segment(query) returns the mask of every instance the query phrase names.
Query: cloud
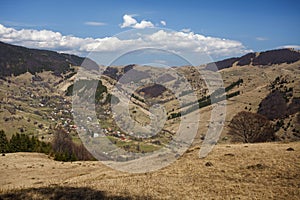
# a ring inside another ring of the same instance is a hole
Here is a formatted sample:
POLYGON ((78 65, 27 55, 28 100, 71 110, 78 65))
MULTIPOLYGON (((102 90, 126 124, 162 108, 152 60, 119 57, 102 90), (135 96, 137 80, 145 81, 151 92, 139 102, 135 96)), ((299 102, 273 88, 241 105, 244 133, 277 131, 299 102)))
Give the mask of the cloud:
POLYGON ((181 29, 181 31, 186 33, 191 32, 191 29, 187 28, 183 28, 185 29, 181 29))
POLYGON ((160 21, 160 23, 164 26, 166 26, 166 21, 162 21, 164 20, 160 21))
POLYGON ((278 49, 287 48, 300 49, 300 45, 283 45, 285 46, 281 46, 277 47, 278 49))
POLYGON ((255 39, 259 41, 264 41, 268 40, 268 38, 262 37, 256 37, 255 39))
POLYGON ((125 14, 123 17, 123 24, 119 27, 123 28, 130 27, 138 22, 130 15, 125 14))
POLYGON ((137 23, 132 26, 134 28, 138 29, 151 28, 155 26, 149 21, 142 20, 140 23, 137 23))
POLYGON ((63 36, 61 33, 48 30, 43 30, 25 29, 17 30, 13 28, 8 28, 0 24, 0 40, 4 42, 20 45, 32 48, 38 48, 54 50, 59 51, 72 50, 76 49, 79 50, 82 44, 92 42, 95 40, 91 38, 85 38, 85 39, 72 36, 72 35, 63 36))
POLYGON ((102 22, 89 21, 84 23, 85 25, 94 26, 103 26, 107 24, 102 22))
MULTIPOLYGON (((120 38, 114 36, 101 38, 82 38, 70 35, 63 35, 59 32, 55 32, 50 30, 43 30, 25 29, 17 30, 13 28, 7 27, 0 24, 0 40, 4 42, 24 46, 31 48, 36 48, 52 50, 80 55, 85 55, 92 51, 114 56, 118 53, 124 53, 142 48, 156 48, 175 52, 182 56, 186 56, 190 59, 194 59, 196 64, 200 63, 197 56, 200 52, 204 52, 215 58, 240 55, 252 51, 245 48, 242 43, 238 41, 206 36, 192 32, 186 33, 182 31, 168 31, 159 29, 150 31, 141 32, 137 37, 133 37, 128 39, 120 38)), ((141 27, 148 26, 147 22, 133 23, 134 20, 127 20, 125 25, 141 27)))
POLYGON ((142 20, 139 24, 136 19, 133 18, 133 15, 131 15, 125 14, 123 17, 123 24, 119 26, 122 28, 131 27, 137 29, 141 29, 154 27, 154 26, 151 21, 142 20))

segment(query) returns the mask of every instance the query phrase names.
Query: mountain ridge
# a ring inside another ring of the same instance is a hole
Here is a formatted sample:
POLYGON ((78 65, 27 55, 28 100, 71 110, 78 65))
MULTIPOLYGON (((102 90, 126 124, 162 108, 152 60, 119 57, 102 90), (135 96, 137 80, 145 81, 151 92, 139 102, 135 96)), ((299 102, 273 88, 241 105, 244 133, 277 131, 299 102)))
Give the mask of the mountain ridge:
POLYGON ((296 62, 300 60, 300 51, 299 51, 292 49, 284 48, 286 49, 278 49, 270 50, 259 52, 252 52, 244 55, 240 57, 235 57, 226 59, 219 61, 206 64, 206 69, 212 70, 216 70, 215 69, 216 66, 218 70, 220 70, 231 67, 235 64, 240 67, 249 65, 256 66, 267 66, 286 63, 289 64, 296 62))
MULTIPOLYGON (((70 66, 80 66, 86 58, 75 55, 57 52, 48 50, 34 49, 5 43, 0 41, 0 76, 4 76, 19 75, 29 71, 32 74, 43 71, 52 71, 58 75, 71 70, 70 66)), ((206 69, 215 71, 217 66, 218 71, 219 70, 231 67, 235 64, 238 66, 244 66, 249 65, 258 66, 262 65, 264 66, 269 65, 286 63, 288 64, 296 62, 300 60, 300 51, 292 49, 275 49, 261 52, 252 52, 239 57, 233 57, 210 63, 204 65, 206 69)), ((94 61, 92 62, 87 65, 96 66, 94 61)))
POLYGON ((9 76, 14 75, 16 76, 28 72, 34 74, 38 72, 47 71, 52 71, 56 74, 64 73, 70 70, 70 65, 76 66, 80 66, 82 62, 83 62, 85 58, 74 55, 69 54, 59 53, 54 51, 35 49, 28 48, 20 46, 8 44, 0 41, 0 76, 9 76))

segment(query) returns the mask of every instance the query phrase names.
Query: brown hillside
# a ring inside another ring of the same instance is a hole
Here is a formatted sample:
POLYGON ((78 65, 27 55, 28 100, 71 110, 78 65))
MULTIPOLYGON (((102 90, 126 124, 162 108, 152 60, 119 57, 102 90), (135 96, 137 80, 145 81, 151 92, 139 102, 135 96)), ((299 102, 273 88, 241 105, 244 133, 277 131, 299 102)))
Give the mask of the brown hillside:
POLYGON ((299 199, 300 195, 299 187, 300 183, 300 159, 299 155, 300 143, 276 143, 237 145, 217 145, 205 159, 198 159, 199 151, 197 147, 192 149, 176 162, 165 168, 151 173, 135 174, 122 173, 105 167, 99 162, 83 162, 63 163, 54 161, 46 156, 39 154, 21 153, 9 154, 0 157, 0 186, 0 198, 5 199, 99 199, 103 198, 112 199, 250 199, 299 199))

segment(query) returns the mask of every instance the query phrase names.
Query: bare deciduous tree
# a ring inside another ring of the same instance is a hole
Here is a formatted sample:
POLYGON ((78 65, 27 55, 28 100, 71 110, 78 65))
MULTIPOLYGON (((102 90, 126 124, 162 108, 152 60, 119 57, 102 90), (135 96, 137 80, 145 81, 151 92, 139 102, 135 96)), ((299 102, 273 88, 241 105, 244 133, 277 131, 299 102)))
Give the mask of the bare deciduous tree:
POLYGON ((72 154, 73 148, 72 139, 70 135, 65 131, 62 129, 57 129, 55 133, 53 143, 53 148, 54 152, 61 153, 67 153, 72 154))
POLYGON ((93 160, 93 157, 85 147, 83 144, 79 144, 81 145, 75 145, 74 151, 76 156, 78 160, 93 160))
POLYGON ((269 120, 264 116, 259 114, 243 111, 235 115, 231 121, 229 125, 230 130, 229 134, 233 136, 233 141, 241 141, 245 143, 265 142, 274 140, 274 131, 275 133, 273 126, 269 120))
POLYGON ((55 155, 55 159, 57 160, 64 161, 86 160, 91 160, 94 158, 93 157, 84 146, 83 144, 78 145, 73 142, 71 136, 64 130, 60 128, 58 129, 57 129, 54 136, 53 145, 53 150, 55 155))

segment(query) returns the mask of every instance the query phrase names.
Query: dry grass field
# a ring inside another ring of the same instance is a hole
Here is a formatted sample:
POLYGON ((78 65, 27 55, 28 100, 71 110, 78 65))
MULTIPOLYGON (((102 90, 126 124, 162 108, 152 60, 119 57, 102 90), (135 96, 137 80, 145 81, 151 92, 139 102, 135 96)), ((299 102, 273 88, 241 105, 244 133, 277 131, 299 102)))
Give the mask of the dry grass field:
POLYGON ((198 158, 199 147, 194 147, 188 151, 179 159, 167 167, 151 173, 135 174, 124 173, 113 170, 96 161, 64 163, 55 161, 43 154, 31 153, 18 153, 8 154, 0 157, 0 199, 300 199, 300 142, 294 143, 271 143, 249 144, 225 144, 217 145, 207 157, 203 159, 198 158), (288 151, 288 147, 293 149, 288 151))

